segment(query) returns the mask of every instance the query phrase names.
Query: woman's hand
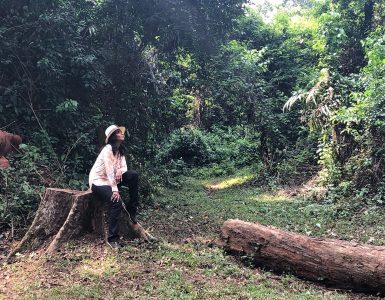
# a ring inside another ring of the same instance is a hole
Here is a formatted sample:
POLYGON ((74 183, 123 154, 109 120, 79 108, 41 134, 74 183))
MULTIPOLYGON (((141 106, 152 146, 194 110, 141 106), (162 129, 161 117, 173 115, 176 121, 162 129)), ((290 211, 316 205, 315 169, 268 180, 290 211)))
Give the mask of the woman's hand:
POLYGON ((120 199, 121 198, 119 192, 115 191, 113 193, 112 192, 111 201, 116 202, 118 202, 120 199))
POLYGON ((115 178, 118 183, 121 182, 122 178, 122 171, 119 169, 116 171, 115 178))

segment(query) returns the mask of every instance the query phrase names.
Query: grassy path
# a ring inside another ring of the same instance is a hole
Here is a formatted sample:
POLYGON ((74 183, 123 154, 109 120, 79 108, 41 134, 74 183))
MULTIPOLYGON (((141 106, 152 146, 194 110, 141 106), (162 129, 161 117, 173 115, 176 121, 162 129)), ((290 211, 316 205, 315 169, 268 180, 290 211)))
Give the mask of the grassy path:
POLYGON ((289 275, 279 276, 244 265, 232 257, 224 255, 221 250, 213 245, 212 241, 217 238, 222 222, 229 218, 236 218, 263 223, 314 235, 335 235, 341 237, 350 236, 356 232, 351 226, 352 218, 343 219, 337 223, 330 221, 334 215, 333 208, 287 196, 283 193, 264 193, 258 188, 245 186, 245 182, 250 178, 246 173, 234 177, 211 180, 184 178, 181 189, 166 189, 142 215, 143 223, 151 233, 160 238, 161 242, 157 244, 128 243, 117 252, 110 251, 100 240, 87 237, 67 245, 60 255, 54 258, 49 258, 33 253, 18 258, 18 262, 11 265, 2 266, 0 272, 0 299, 222 299, 378 299, 373 296, 366 296, 330 290, 297 279, 289 275))

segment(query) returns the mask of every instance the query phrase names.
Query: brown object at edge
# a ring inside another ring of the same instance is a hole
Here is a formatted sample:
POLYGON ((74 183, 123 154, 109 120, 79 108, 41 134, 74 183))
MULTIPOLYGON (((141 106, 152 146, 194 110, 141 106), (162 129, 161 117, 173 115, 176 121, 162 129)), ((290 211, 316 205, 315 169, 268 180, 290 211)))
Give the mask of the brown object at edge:
POLYGON ((21 137, 15 134, 9 133, 5 131, 0 131, 0 168, 1 168, 5 169, 10 167, 9 162, 6 158, 7 155, 18 150, 19 145, 23 142, 22 141, 21 137))
POLYGON ((301 278, 322 283, 326 285, 361 292, 385 295, 385 246, 373 246, 339 240, 329 239, 313 238, 299 234, 289 232, 272 227, 263 226, 257 223, 251 223, 238 220, 226 220, 221 229, 221 245, 230 252, 241 253, 250 255, 256 265, 266 267, 279 272, 283 271, 292 273, 301 278))
POLYGON ((6 169, 10 167, 9 161, 3 156, 0 156, 0 169, 6 169))

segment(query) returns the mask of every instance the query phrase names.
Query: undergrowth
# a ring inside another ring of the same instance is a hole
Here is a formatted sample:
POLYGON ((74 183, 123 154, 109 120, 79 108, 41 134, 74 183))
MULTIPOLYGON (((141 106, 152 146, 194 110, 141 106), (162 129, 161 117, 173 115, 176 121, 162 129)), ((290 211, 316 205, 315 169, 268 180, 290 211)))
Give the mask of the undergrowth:
POLYGON ((0 289, 0 299, 96 299, 299 299, 378 299, 374 296, 357 295, 341 291, 335 291, 300 280, 288 274, 279 276, 253 267, 227 255, 211 241, 217 239, 221 224, 228 218, 235 218, 274 226, 312 236, 332 237, 367 242, 373 244, 385 245, 385 241, 380 230, 382 218, 380 213, 372 211, 366 213, 344 214, 336 203, 321 202, 303 197, 293 197, 285 190, 267 191, 250 183, 254 175, 251 169, 240 169, 234 175, 213 178, 191 177, 181 177, 183 184, 178 188, 164 188, 151 206, 145 208, 141 213, 141 221, 148 231, 160 239, 159 243, 152 244, 128 243, 116 252, 112 252, 100 240, 80 239, 68 244, 58 257, 44 257, 37 253, 21 254, 15 264, 1 267, 0 280, 5 283, 0 289))

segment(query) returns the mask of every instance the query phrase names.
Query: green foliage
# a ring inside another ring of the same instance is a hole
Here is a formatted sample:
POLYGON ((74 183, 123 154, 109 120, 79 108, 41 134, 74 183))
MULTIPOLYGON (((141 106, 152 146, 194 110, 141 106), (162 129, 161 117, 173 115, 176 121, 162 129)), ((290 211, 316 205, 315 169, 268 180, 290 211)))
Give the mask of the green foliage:
POLYGON ((320 179, 323 184, 329 184, 338 183, 341 178, 341 169, 335 156, 335 152, 334 151, 333 146, 330 142, 326 142, 319 145, 319 163, 323 168, 320 174, 320 179))
POLYGON ((31 221, 39 203, 41 197, 44 190, 43 186, 48 182, 54 180, 56 174, 51 173, 50 166, 51 163, 46 155, 38 148, 34 146, 28 146, 22 143, 21 147, 22 154, 15 154, 10 160, 12 167, 4 170, 0 169, 0 193, 1 197, 0 206, 0 215, 1 217, 0 230, 12 226, 15 228, 25 228, 31 221))
POLYGON ((197 129, 182 128, 171 134, 169 139, 161 148, 161 150, 158 154, 158 160, 161 162, 166 162, 172 160, 176 160, 181 159, 186 163, 190 165, 203 165, 209 161, 210 151, 209 146, 203 137, 202 132, 197 129))
POLYGON ((338 62, 338 60, 343 50, 343 46, 348 38, 344 29, 348 26, 345 22, 341 15, 338 11, 329 11, 324 13, 319 17, 319 21, 321 25, 319 29, 319 37, 321 41, 318 45, 324 54, 323 58, 320 62, 320 66, 323 67, 335 66, 338 62))
POLYGON ((69 111, 67 112, 72 112, 76 111, 78 107, 78 103, 76 100, 70 99, 66 99, 65 101, 59 104, 56 108, 56 112, 64 112, 69 111))
POLYGON ((325 162, 328 168, 331 181, 337 184, 342 173, 346 179, 351 180, 359 188, 368 184, 374 186, 381 182, 385 170, 381 160, 384 153, 382 136, 385 128, 383 120, 384 111, 383 84, 383 62, 380 57, 385 57, 383 53, 383 30, 379 29, 375 31, 366 39, 364 43, 368 59, 368 65, 362 69, 360 76, 343 77, 339 82, 340 95, 349 95, 340 98, 341 105, 331 114, 330 121, 323 123, 331 129, 328 135, 331 141, 320 150, 322 154, 321 161, 325 162), (335 167, 343 163, 343 167, 335 167), (348 84, 342 86, 343 81, 348 84), (333 169, 341 171, 330 171, 333 169))
POLYGON ((383 118, 385 114, 385 105, 384 94, 385 90, 383 85, 384 81, 385 63, 385 32, 383 28, 380 28, 375 31, 366 39, 364 43, 368 60, 368 65, 363 70, 363 84, 365 84, 365 90, 362 99, 363 103, 366 107, 366 119, 369 124, 372 123, 376 127, 384 128, 385 124, 383 118))
POLYGON ((287 149, 286 150, 272 167, 270 176, 279 184, 292 184, 296 185, 306 181, 314 175, 317 169, 316 153, 317 147, 317 140, 315 135, 308 135, 307 131, 304 130, 295 145, 287 149))
POLYGON ((158 153, 157 160, 163 162, 180 159, 190 166, 202 166, 214 163, 218 164, 227 162, 239 167, 258 162, 259 158, 258 154, 259 150, 259 134, 250 128, 244 127, 231 127, 221 128, 217 127, 210 131, 205 131, 194 128, 185 128, 175 131, 163 145, 158 153))
MULTIPOLYGON (((0 96, 0 124, 6 124, 8 131, 19 133, 28 144, 37 146, 42 157, 49 157, 50 165, 46 168, 59 173, 58 179, 49 184, 84 189, 87 175, 98 152, 97 130, 113 123, 117 123, 126 126, 129 133, 126 138, 128 159, 134 168, 149 164, 154 155, 156 143, 166 137, 172 130, 188 123, 193 116, 196 94, 190 92, 191 82, 196 79, 199 69, 197 61, 202 61, 217 49, 233 26, 235 18, 242 13, 243 0, 227 2, 219 0, 204 2, 165 1, 161 2, 147 1, 55 1, 51 2, 7 1, 0 2, 0 96), (172 89, 185 74, 187 79, 180 88, 181 92, 172 89)), ((166 165, 171 176, 179 164, 176 159, 176 164, 166 165)), ((144 178, 145 187, 142 191, 151 191, 148 178, 144 178)), ((15 159, 17 172, 25 170, 15 159)), ((16 184, 7 190, 18 189, 16 184)), ((41 188, 47 184, 39 182, 41 188)))
MULTIPOLYGON (((153 195, 151 185, 161 182, 178 185, 175 175, 184 174, 199 166, 203 175, 221 175, 234 173, 239 167, 252 166, 263 179, 273 178, 276 183, 292 182, 317 169, 317 164, 323 167, 320 176, 325 185, 337 187, 341 182, 349 182, 358 189, 376 190, 385 175, 384 69, 385 57, 383 19, 384 4, 372 0, 294 1, 291 6, 285 3, 274 8, 276 12, 269 22, 264 21, 270 6, 259 7, 260 11, 244 7, 245 0, 179 1, 87 1, 5 1, 0 2, 0 122, 9 131, 20 134, 29 145, 23 156, 38 151, 44 163, 34 166, 42 175, 40 184, 24 178, 19 184, 27 183, 37 188, 44 185, 67 186, 80 189, 86 189, 86 177, 98 151, 98 135, 108 124, 117 123, 127 127, 126 143, 129 165, 144 172, 142 194, 153 195), (56 180, 51 181, 49 174, 55 174, 56 180), (305 123, 310 130, 302 130, 305 123)), ((14 173, 29 170, 16 155, 14 159, 14 173)), ((9 174, 5 172, 1 177, 9 183, 9 174)), ((8 188, 8 192, 17 188, 16 184, 8 188)), ((34 187, 30 195, 37 196, 34 187)), ((9 225, 10 215, 5 218, 9 225)))
POLYGON ((256 173, 261 173, 263 168, 259 153, 260 148, 259 134, 249 127, 238 127, 216 127, 209 131, 202 130, 195 128, 184 128, 176 131, 160 146, 155 161, 155 165, 147 165, 151 172, 150 176, 152 183, 157 185, 166 183, 169 186, 180 187, 183 183, 179 175, 184 174, 192 174, 199 177, 221 176, 235 173, 237 169, 246 166, 251 166, 256 169, 256 173))

